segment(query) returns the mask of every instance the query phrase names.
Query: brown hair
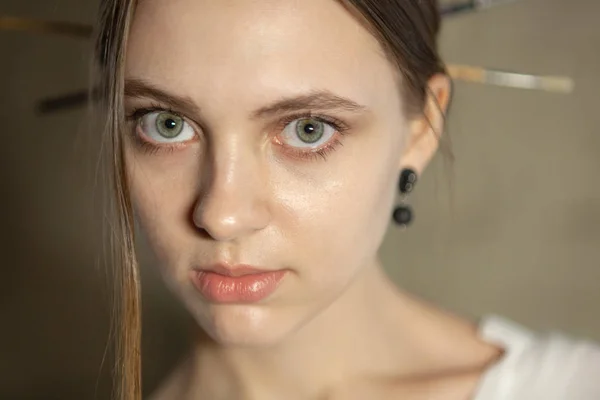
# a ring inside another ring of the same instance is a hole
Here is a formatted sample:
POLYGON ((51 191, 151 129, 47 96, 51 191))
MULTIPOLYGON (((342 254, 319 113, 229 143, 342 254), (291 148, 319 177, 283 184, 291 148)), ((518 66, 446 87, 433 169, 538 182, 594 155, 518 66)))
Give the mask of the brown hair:
MULTIPOLYGON (((122 129, 124 123, 123 98, 125 45, 137 0, 101 0, 100 16, 96 34, 95 70, 93 83, 98 89, 99 99, 97 112, 103 122, 103 150, 110 169, 108 176, 112 190, 109 226, 110 241, 113 257, 112 262, 115 284, 115 315, 113 319, 113 330, 116 340, 115 397, 121 400, 141 400, 141 318, 139 273, 134 248, 133 212, 126 173, 122 129)), ((437 35, 441 23, 436 0, 339 0, 348 10, 354 14, 379 41, 391 62, 395 64, 401 78, 403 93, 408 99, 410 113, 422 113, 427 96, 429 79, 436 74, 446 72, 437 50, 437 35)))

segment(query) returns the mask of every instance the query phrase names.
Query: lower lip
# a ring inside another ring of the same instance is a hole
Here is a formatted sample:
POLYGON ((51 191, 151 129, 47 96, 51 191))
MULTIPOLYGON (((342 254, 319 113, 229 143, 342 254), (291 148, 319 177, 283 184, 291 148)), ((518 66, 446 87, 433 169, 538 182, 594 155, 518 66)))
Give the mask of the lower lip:
POLYGON ((277 271, 257 273, 240 276, 228 276, 208 271, 193 271, 192 278, 193 283, 199 291, 208 301, 218 303, 253 303, 261 301, 271 295, 277 288, 285 276, 286 271, 277 271))

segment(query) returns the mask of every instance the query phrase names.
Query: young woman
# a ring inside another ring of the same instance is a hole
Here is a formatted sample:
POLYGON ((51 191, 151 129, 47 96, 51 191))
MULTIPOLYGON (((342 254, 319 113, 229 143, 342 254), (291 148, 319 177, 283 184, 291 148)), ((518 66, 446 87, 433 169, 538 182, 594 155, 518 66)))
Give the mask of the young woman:
POLYGON ((97 47, 99 84, 113 171, 116 219, 111 225, 117 250, 116 270, 122 299, 119 355, 121 399, 140 399, 140 322, 138 274, 133 245, 134 215, 160 262, 164 280, 198 323, 197 339, 187 358, 151 399, 268 400, 430 399, 434 400, 561 399, 591 400, 600 398, 600 351, 591 344, 552 337, 540 338, 503 320, 485 319, 478 324, 450 315, 394 287, 383 271, 376 255, 390 219, 399 179, 402 192, 410 190, 437 150, 452 86, 435 47, 440 19, 435 0, 103 0, 97 47))

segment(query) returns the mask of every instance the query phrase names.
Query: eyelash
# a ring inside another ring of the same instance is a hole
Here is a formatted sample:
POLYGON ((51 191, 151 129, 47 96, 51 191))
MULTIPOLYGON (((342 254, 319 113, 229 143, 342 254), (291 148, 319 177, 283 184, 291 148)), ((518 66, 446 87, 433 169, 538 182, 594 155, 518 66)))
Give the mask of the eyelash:
MULTIPOLYGON (((290 115, 280 121, 277 125, 279 131, 283 130, 287 125, 296 120, 306 118, 310 118, 332 126, 335 130, 336 134, 345 135, 349 128, 347 124, 340 120, 329 116, 311 112, 305 112, 297 114, 290 115)), ((320 158, 326 160, 328 155, 344 144, 339 138, 333 138, 324 146, 315 150, 306 151, 296 150, 284 145, 278 144, 287 153, 294 158, 305 160, 316 160, 320 158)), ((132 135, 136 145, 145 153, 153 155, 164 151, 171 153, 181 147, 182 143, 172 144, 170 145, 166 144, 156 145, 147 140, 143 139, 138 133, 132 135)), ((153 112, 167 112, 178 116, 187 120, 184 116, 169 108, 161 106, 153 103, 150 107, 142 107, 134 110, 126 116, 126 120, 132 122, 139 123, 140 119, 146 115, 153 112)))

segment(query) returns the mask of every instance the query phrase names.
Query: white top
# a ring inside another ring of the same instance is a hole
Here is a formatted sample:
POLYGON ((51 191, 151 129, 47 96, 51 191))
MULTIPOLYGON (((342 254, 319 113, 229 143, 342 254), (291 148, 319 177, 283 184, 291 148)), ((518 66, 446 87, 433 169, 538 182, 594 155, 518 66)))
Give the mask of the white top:
POLYGON ((506 350, 502 359, 488 370, 480 382, 474 400, 600 400, 600 346, 587 341, 576 341, 557 334, 537 335, 516 324, 495 316, 484 318, 480 325, 480 334, 483 339, 506 350))

